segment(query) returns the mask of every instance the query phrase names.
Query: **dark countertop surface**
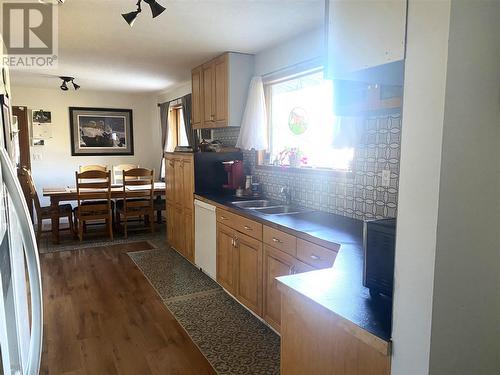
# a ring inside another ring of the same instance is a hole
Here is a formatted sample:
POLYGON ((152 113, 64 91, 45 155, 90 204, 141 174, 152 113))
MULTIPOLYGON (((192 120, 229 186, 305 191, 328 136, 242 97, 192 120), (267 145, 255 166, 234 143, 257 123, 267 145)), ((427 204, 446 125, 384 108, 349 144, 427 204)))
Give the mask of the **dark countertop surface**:
POLYGON ((318 211, 314 211, 288 215, 265 215, 252 210, 238 208, 229 202, 239 200, 233 196, 199 193, 195 194, 199 196, 224 206, 234 212, 293 234, 304 239, 313 241, 328 248, 328 243, 341 245, 333 267, 326 269, 297 274, 278 278, 281 283, 338 315, 346 319, 383 340, 389 341, 391 336, 392 304, 390 300, 382 298, 375 300, 370 297, 368 289, 362 285, 363 269, 363 252, 362 241, 363 221, 318 211))

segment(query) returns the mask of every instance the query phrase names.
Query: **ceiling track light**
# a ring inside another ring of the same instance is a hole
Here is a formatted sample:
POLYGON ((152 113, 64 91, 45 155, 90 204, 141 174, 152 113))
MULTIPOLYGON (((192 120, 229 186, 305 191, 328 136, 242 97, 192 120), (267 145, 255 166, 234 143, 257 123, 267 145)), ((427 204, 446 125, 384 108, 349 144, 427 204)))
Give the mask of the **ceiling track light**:
POLYGON ((75 91, 81 88, 82 87, 74 82, 75 77, 63 76, 58 77, 63 81, 60 87, 62 91, 68 91, 68 83, 71 83, 75 91))
MULTIPOLYGON (((131 12, 122 14, 122 16, 128 24, 132 27, 139 14, 142 12, 141 4, 142 0, 138 0, 136 4, 137 5, 137 9, 131 12)), ((155 0, 144 0, 145 3, 149 5, 152 14, 152 18, 156 18, 167 9, 161 5, 155 0)))

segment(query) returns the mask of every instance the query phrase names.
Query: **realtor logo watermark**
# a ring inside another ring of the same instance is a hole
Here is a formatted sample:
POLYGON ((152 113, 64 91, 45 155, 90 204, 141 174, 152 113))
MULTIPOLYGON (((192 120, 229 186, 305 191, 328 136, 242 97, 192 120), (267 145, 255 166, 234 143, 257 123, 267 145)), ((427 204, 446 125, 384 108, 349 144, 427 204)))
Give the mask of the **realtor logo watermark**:
POLYGON ((30 2, 4 1, 2 5, 2 36, 6 48, 7 54, 2 56, 4 65, 6 65, 13 69, 56 68, 58 59, 57 6, 48 4, 43 4, 36 1, 30 2))

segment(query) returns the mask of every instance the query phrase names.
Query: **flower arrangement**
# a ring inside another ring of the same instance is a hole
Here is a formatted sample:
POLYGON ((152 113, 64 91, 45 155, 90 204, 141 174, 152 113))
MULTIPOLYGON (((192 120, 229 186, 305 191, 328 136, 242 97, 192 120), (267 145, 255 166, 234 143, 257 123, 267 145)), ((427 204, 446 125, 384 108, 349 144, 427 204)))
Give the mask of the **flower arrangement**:
POLYGON ((288 166, 296 168, 307 164, 307 157, 304 156, 302 151, 297 147, 287 147, 276 156, 274 164, 281 166, 288 166))

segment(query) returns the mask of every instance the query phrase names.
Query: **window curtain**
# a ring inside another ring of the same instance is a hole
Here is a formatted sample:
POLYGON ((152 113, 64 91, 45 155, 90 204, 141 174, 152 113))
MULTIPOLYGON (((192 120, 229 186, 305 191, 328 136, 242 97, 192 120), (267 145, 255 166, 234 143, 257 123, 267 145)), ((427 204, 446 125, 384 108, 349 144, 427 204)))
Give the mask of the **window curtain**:
POLYGON ((196 149, 196 139, 195 134, 192 128, 191 120, 192 102, 191 98, 192 98, 191 94, 187 94, 181 98, 181 103, 184 121, 184 124, 188 141, 189 146, 193 147, 193 149, 196 149))
POLYGON ((162 103, 161 102, 160 106, 160 122, 162 138, 161 142, 162 146, 162 151, 160 169, 160 177, 163 181, 165 177, 164 161, 164 157, 163 153, 166 151, 167 145, 168 136, 169 128, 169 111, 170 103, 169 101, 162 103))
POLYGON ((339 116, 334 118, 334 132, 332 146, 337 149, 351 148, 355 148, 359 143, 361 139, 363 131, 363 117, 345 116, 339 116))
POLYGON ((268 131, 267 112, 262 77, 258 76, 252 78, 249 88, 246 106, 244 112, 239 136, 236 145, 236 147, 247 150, 255 149, 256 151, 268 149, 268 131))

